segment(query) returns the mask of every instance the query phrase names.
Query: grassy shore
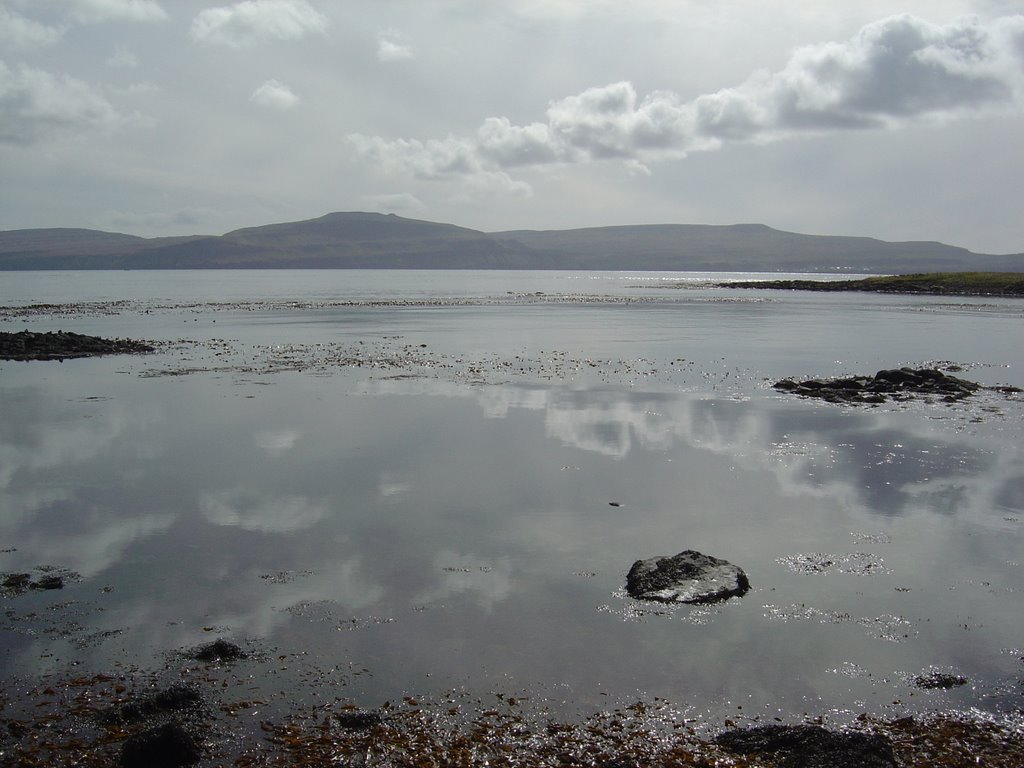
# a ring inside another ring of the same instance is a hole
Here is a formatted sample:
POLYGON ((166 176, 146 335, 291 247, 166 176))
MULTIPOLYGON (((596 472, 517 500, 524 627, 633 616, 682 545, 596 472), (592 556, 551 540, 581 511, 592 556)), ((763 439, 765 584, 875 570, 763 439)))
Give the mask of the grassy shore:
POLYGON ((962 296, 1024 296, 1024 273, 1006 272, 942 272, 870 277, 853 280, 787 280, 747 281, 719 283, 718 287, 799 290, 824 292, 841 291, 962 296))

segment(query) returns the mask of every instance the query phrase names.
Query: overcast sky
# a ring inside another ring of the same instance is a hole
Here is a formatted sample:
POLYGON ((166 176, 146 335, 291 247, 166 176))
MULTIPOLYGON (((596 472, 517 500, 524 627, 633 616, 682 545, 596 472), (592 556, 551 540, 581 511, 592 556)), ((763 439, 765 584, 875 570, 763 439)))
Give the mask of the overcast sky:
POLYGON ((1024 11, 1011 0, 246 0, 0 0, 0 229, 73 225, 143 235, 218 234, 244 226, 312 218, 332 211, 375 210, 488 230, 565 228, 624 223, 759 223, 802 233, 864 235, 890 240, 938 240, 989 253, 1024 252, 1024 11))

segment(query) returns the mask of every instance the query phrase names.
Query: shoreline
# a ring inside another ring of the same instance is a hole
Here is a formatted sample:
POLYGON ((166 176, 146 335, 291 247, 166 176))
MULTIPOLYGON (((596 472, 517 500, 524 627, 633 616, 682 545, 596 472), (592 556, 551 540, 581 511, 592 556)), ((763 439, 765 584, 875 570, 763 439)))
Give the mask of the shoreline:
POLYGON ((1024 297, 1024 275, 1019 273, 967 272, 925 273, 870 277, 861 279, 828 281, 807 279, 719 282, 715 284, 717 288, 791 290, 821 292, 864 292, 908 295, 1024 297))
POLYGON ((319 676, 302 675, 306 687, 289 693, 254 689, 253 680, 283 663, 264 654, 204 655, 217 642, 174 654, 162 671, 132 669, 90 674, 78 670, 33 680, 4 680, 0 695, 0 756, 12 766, 57 765, 145 765, 152 761, 155 747, 168 765, 239 766, 350 765, 371 766, 619 766, 663 768, 682 766, 776 766, 797 765, 935 767, 981 764, 994 768, 1015 768, 1024 752, 1024 726, 1020 712, 1004 713, 941 711, 883 716, 847 712, 804 716, 791 722, 740 712, 718 724, 656 697, 570 719, 553 717, 528 696, 493 693, 486 699, 456 690, 436 700, 404 693, 369 710, 349 701, 322 670, 319 676))

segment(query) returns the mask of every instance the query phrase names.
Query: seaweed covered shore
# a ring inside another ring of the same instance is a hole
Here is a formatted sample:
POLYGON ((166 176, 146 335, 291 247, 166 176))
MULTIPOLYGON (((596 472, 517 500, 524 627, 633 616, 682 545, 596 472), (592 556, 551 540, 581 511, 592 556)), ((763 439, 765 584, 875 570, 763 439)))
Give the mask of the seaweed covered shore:
POLYGON ((718 283, 717 287, 808 291, 821 292, 861 292, 961 296, 1024 296, 1024 273, 1008 272, 945 272, 941 273, 924 273, 889 276, 878 276, 852 280, 826 280, 798 279, 724 282, 718 283))
POLYGON ((488 701, 453 693, 442 700, 421 700, 409 695, 367 710, 337 695, 310 700, 307 692, 297 692, 291 702, 252 689, 255 667, 280 664, 288 655, 246 661, 248 655, 228 642, 219 641, 181 652, 162 673, 120 669, 110 673, 46 678, 33 684, 5 685, 0 694, 0 764, 14 768, 42 766, 321 766, 329 765, 401 768, 494 766, 512 768, 529 767, 672 768, 688 766, 895 768, 983 765, 993 768, 1020 767, 1024 741, 1020 718, 944 713, 884 719, 863 715, 844 725, 832 724, 827 717, 811 717, 800 723, 784 724, 774 718, 738 717, 714 727, 662 700, 643 701, 569 722, 555 720, 531 708, 531 701, 497 693, 488 701))

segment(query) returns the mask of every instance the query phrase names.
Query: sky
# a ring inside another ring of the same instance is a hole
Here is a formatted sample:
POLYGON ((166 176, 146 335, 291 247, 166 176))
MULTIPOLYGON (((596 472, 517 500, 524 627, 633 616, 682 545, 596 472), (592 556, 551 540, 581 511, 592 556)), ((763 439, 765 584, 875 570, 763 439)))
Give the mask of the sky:
POLYGON ((1024 253, 1024 2, 1005 0, 258 0, 0 0, 0 228, 82 227, 147 236, 223 233, 241 227, 313 218, 335 211, 379 211, 491 231, 659 223, 700 224, 758 223, 800 233, 873 236, 885 240, 936 240, 986 253, 1024 253))

